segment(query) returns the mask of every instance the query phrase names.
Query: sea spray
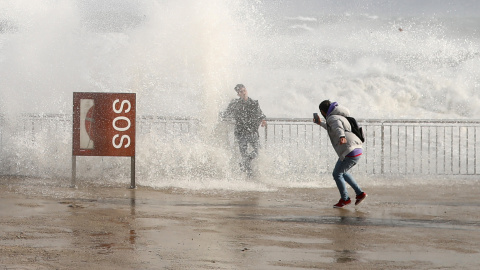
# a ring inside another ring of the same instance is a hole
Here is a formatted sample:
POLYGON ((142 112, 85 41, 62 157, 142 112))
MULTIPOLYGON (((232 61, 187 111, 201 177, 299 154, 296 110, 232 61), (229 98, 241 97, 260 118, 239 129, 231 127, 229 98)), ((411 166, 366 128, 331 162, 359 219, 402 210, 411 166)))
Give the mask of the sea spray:
MULTIPOLYGON (((1 173, 45 178, 70 177, 71 125, 68 119, 72 112, 72 92, 131 92, 137 94, 138 135, 137 146, 137 176, 139 184, 157 187, 179 186, 184 187, 263 188, 262 184, 253 184, 243 178, 237 168, 236 149, 231 132, 231 123, 220 122, 217 115, 236 96, 233 88, 238 82, 246 85, 252 98, 257 99, 266 117, 308 118, 317 108, 320 101, 327 98, 345 104, 358 119, 391 118, 475 119, 480 116, 479 104, 480 64, 479 34, 472 25, 478 24, 478 17, 455 15, 438 12, 447 2, 441 1, 431 8, 432 12, 421 13, 400 3, 377 7, 370 3, 355 3, 356 10, 330 1, 307 2, 287 1, 181 1, 34 1, 13 0, 0 2, 0 112, 2 116, 1 173), (162 121, 142 120, 147 119, 168 118, 187 119, 190 130, 167 121, 167 129, 162 121)), ((316 177, 329 172, 316 169, 322 160, 315 160, 307 141, 304 148, 292 152, 287 141, 273 147, 261 149, 257 165, 261 182, 273 186, 331 186, 330 177, 316 177)), ((78 159, 78 178, 105 183, 129 182, 129 160, 120 158, 93 157, 78 159)))

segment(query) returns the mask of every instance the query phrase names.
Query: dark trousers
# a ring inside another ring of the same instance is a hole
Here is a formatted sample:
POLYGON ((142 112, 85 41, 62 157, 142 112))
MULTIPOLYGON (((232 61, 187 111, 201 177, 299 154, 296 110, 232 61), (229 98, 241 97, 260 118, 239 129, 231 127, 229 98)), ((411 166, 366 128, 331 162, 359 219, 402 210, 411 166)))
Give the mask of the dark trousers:
POLYGON ((236 134, 236 139, 238 143, 241 156, 242 160, 240 164, 241 169, 245 171, 250 175, 252 174, 252 170, 251 161, 258 156, 259 142, 259 135, 256 131, 255 133, 240 134, 236 134), (249 144, 253 150, 250 152, 248 152, 248 148, 249 144))

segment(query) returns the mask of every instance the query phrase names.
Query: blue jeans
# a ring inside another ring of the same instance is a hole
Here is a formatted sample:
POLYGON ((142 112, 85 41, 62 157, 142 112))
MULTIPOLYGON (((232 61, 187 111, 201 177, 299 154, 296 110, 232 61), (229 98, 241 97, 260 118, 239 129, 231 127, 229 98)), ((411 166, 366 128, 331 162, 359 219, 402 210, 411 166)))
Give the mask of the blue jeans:
POLYGON ((357 164, 361 156, 356 157, 347 157, 342 161, 339 159, 336 164, 332 174, 335 181, 338 189, 343 200, 348 200, 349 198, 348 192, 345 183, 348 183, 355 191, 356 195, 360 195, 363 191, 361 189, 357 184, 352 175, 347 171, 357 164))

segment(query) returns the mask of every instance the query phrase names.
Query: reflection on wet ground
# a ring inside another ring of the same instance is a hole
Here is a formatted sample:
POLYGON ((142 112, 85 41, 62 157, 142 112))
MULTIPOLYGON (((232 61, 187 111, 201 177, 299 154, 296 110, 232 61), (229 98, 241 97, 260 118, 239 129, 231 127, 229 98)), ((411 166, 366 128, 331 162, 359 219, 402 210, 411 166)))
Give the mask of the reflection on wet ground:
POLYGON ((242 216, 241 219, 261 219, 282 222, 304 223, 327 224, 357 226, 378 226, 401 227, 438 228, 460 230, 480 230, 480 221, 476 222, 470 222, 454 220, 410 219, 389 219, 371 218, 357 217, 335 216, 320 216, 316 217, 296 216, 279 216, 275 217, 255 216, 242 216))
POLYGON ((479 264, 480 218, 476 201, 471 199, 477 195, 466 196, 461 187, 449 197, 443 196, 441 202, 423 198, 432 191, 428 189, 411 194, 410 200, 418 203, 401 202, 401 197, 392 197, 393 191, 388 189, 372 190, 368 200, 358 208, 334 209, 330 206, 333 198, 324 196, 318 200, 318 190, 290 190, 274 192, 218 192, 214 194, 186 191, 167 191, 138 188, 131 190, 120 188, 80 188, 74 191, 52 187, 47 194, 38 195, 34 188, 16 186, 14 192, 4 189, 4 195, 0 199, 0 260, 0 268, 27 268, 36 263, 41 263, 51 269, 66 267, 70 269, 100 268, 106 269, 355 269, 359 265, 364 269, 430 269, 435 268, 478 269, 479 264), (19 263, 13 260, 14 255, 24 259, 19 263))

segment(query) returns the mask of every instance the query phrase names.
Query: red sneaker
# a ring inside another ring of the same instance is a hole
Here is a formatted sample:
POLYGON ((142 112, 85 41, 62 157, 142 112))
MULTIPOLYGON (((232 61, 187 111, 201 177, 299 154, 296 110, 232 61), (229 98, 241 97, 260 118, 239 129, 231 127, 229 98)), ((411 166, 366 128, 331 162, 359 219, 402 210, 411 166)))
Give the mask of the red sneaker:
POLYGON ((351 203, 351 199, 349 198, 346 200, 340 199, 338 203, 333 206, 335 208, 342 208, 351 203))
POLYGON ((357 205, 361 203, 368 195, 364 192, 360 193, 362 194, 356 196, 356 200, 355 205, 357 205))

